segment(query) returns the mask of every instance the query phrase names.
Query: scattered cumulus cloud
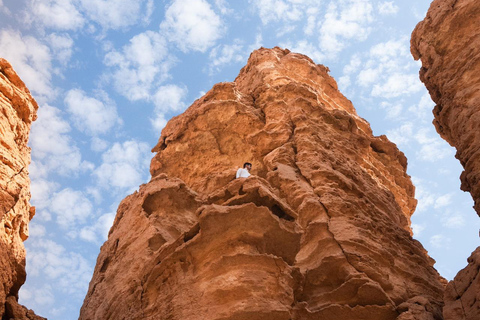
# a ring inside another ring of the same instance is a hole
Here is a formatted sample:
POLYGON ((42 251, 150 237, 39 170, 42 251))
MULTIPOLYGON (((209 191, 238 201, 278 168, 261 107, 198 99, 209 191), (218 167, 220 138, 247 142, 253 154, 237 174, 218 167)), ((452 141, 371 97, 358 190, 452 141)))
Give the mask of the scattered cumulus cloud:
POLYGON ((386 2, 381 2, 378 6, 378 10, 381 15, 394 15, 399 12, 399 7, 396 5, 395 5, 393 1, 384 1, 386 2))
POLYGON ((464 215, 458 212, 447 212, 442 216, 441 221, 443 226, 447 228, 456 229, 458 229, 464 227, 466 223, 466 219, 465 219, 464 215))
POLYGON ((24 22, 28 25, 34 23, 38 26, 44 28, 67 31, 68 30, 76 30, 82 27, 85 23, 85 19, 76 5, 77 1, 73 0, 29 0, 26 11, 24 13, 24 22))
POLYGON ((93 225, 84 227, 81 229, 79 234, 80 238, 86 241, 94 243, 99 244, 107 240, 108 233, 113 223, 115 217, 115 213, 108 213, 101 216, 97 219, 93 225))
POLYGON ((445 194, 437 198, 434 205, 434 208, 437 209, 450 205, 452 201, 452 198, 453 194, 451 193, 447 194, 445 194))
POLYGON ((160 132, 166 124, 165 114, 172 111, 177 112, 183 111, 186 107, 184 100, 186 96, 187 92, 187 88, 174 85, 166 85, 158 88, 153 98, 153 101, 155 105, 154 114, 154 118, 151 120, 153 128, 158 132, 160 132))
POLYGON ((57 60, 64 66, 70 59, 72 55, 74 42, 72 38, 67 34, 60 34, 52 33, 47 36, 47 40, 54 55, 57 60))
POLYGON ((167 53, 168 53, 166 40, 158 33, 151 31, 147 31, 131 38, 128 44, 123 47, 120 51, 114 49, 107 53, 104 59, 104 63, 109 67, 113 67, 113 71, 110 76, 118 93, 123 95, 130 100, 134 101, 143 99, 148 100, 150 99, 152 85, 163 82, 168 76, 168 71, 171 65, 167 59, 167 53))
POLYGON ((71 229, 75 230, 77 226, 85 223, 87 219, 93 214, 93 206, 83 192, 70 189, 69 187, 54 194, 51 199, 50 208, 51 211, 57 215, 57 223, 66 230, 71 229))
POLYGON ((448 249, 451 241, 451 239, 441 234, 437 234, 437 235, 432 236, 429 241, 430 245, 435 248, 438 249, 448 249))
POLYGON ((373 21, 373 7, 370 1, 362 0, 346 0, 337 2, 330 2, 325 12, 324 20, 320 24, 320 36, 319 40, 321 49, 330 57, 334 57, 348 45, 346 44, 355 41, 364 41, 370 33, 371 29, 370 25, 373 21))
POLYGON ((230 44, 220 45, 212 49, 209 55, 210 61, 209 70, 211 75, 212 74, 220 71, 223 66, 229 65, 246 61, 246 57, 248 53, 244 51, 244 47, 238 40, 237 43, 230 44))
POLYGON ((67 92, 64 102, 65 101, 67 109, 71 116, 72 121, 78 130, 94 135, 107 133, 114 125, 123 123, 118 116, 114 103, 103 93, 104 101, 101 101, 95 98, 87 96, 85 92, 79 89, 72 89, 67 92))
MULTIPOLYGON (((55 283, 56 289, 64 293, 70 294, 82 299, 87 289, 93 271, 92 267, 82 255, 74 252, 68 251, 60 244, 50 239, 40 238, 35 241, 29 242, 27 246, 27 273, 31 276, 44 277, 55 283)), ((42 299, 41 294, 46 292, 48 298, 52 292, 51 288, 47 283, 41 286, 29 287, 27 283, 24 287, 29 293, 30 298, 36 300, 37 304, 42 299)), ((47 304, 53 303, 53 298, 43 302, 47 304)))
POLYGON ((102 164, 96 168, 93 174, 97 181, 99 186, 105 189, 114 189, 122 191, 134 191, 140 184, 145 182, 150 156, 150 148, 146 143, 133 140, 129 140, 122 143, 116 143, 102 155, 102 164))
POLYGON ((419 238, 424 230, 425 230, 425 226, 423 225, 412 223, 411 226, 411 228, 414 234, 414 237, 419 238))
POLYGON ((32 36, 23 36, 20 32, 7 29, 2 29, 0 32, 0 50, 2 57, 8 60, 25 83, 31 92, 36 94, 37 101, 41 102, 45 99, 49 99, 55 97, 55 91, 51 83, 52 76, 51 72, 52 68, 52 56, 49 48, 32 36))
POLYGON ((308 16, 307 21, 310 16, 314 16, 315 12, 314 11, 319 5, 319 1, 315 0, 250 0, 249 2, 254 5, 263 24, 266 25, 273 22, 290 22, 302 20, 306 16, 308 16), (308 11, 309 15, 305 15, 308 11))
POLYGON ((94 21, 106 29, 118 29, 128 27, 134 25, 139 22, 140 18, 142 18, 148 22, 149 16, 153 11, 153 4, 151 0, 147 1, 143 0, 79 0, 83 10, 88 18, 94 21))
POLYGON ((180 50, 184 52, 193 51, 205 52, 209 48, 215 45, 216 41, 221 38, 224 32, 224 25, 220 18, 212 9, 209 3, 204 0, 174 0, 172 4, 167 8, 164 20, 159 27, 169 40, 175 43, 180 50))
POLYGON ((32 147, 32 156, 35 162, 36 172, 41 173, 45 176, 53 171, 61 175, 75 174, 93 169, 93 164, 82 160, 81 152, 70 135, 71 128, 68 122, 64 120, 64 117, 59 109, 45 104, 38 109, 38 119, 33 123, 30 138, 30 144, 32 147))

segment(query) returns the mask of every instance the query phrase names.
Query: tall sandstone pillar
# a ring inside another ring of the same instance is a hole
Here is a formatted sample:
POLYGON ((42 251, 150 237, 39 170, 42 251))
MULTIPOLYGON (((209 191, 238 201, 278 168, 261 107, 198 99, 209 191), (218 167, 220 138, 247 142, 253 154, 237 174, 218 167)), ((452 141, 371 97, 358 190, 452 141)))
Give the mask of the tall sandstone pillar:
MULTIPOLYGON (((476 0, 436 0, 432 3, 425 19, 418 24, 412 35, 411 44, 411 51, 415 59, 421 59, 422 65, 420 76, 436 105, 433 111, 435 118, 434 123, 438 133, 448 142, 457 149, 456 157, 465 169, 461 175, 461 189, 470 192, 475 203, 474 208, 480 216, 480 24, 480 2, 476 0)), ((480 320, 480 246, 468 260, 469 264, 446 287, 444 315, 446 320, 480 320)))
POLYGON ((34 207, 30 207, 30 180, 28 176, 28 166, 30 162, 30 149, 27 145, 31 124, 36 118, 37 104, 24 84, 6 60, 0 58, 0 221, 0 318, 5 319, 45 319, 36 315, 31 311, 18 304, 18 292, 26 277, 25 266, 25 249, 23 243, 28 237, 28 225, 35 212, 34 207))
POLYGON ((182 114, 170 120, 162 132, 151 165, 152 180, 121 202, 107 241, 102 247, 80 316, 81 320, 106 319, 182 319, 197 320, 230 319, 287 320, 294 319, 353 320, 440 320, 444 282, 433 267, 433 261, 418 241, 411 238, 410 217, 415 208, 414 188, 406 171, 407 159, 385 136, 374 137, 368 123, 357 115, 350 101, 341 94, 326 67, 314 63, 308 57, 277 48, 267 49, 262 48, 252 53, 247 64, 233 82, 217 84, 182 114), (237 168, 247 161, 253 164, 252 177, 234 179, 237 168))

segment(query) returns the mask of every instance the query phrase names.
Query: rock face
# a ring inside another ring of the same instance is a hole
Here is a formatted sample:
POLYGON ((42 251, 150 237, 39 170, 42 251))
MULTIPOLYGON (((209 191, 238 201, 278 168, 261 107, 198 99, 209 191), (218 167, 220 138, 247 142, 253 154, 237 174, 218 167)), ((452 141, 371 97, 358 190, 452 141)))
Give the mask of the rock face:
POLYGON ((102 247, 79 319, 235 319, 414 320, 441 319, 443 280, 432 266, 433 262, 419 242, 411 238, 410 217, 415 207, 414 188, 406 171, 407 161, 403 154, 383 136, 374 137, 368 123, 357 115, 351 103, 340 92, 324 66, 314 64, 308 57, 277 48, 254 51, 234 82, 217 84, 183 114, 171 120, 163 130, 151 164, 152 180, 122 201, 108 239, 102 247), (234 179, 236 169, 247 161, 253 164, 252 177, 234 179))
MULTIPOLYGON (((435 118, 434 123, 440 135, 457 149, 457 156, 465 170, 461 176, 461 189, 470 192, 475 203, 474 209, 480 216, 480 49, 480 30, 477 25, 480 20, 480 2, 475 0, 437 0, 432 3, 425 19, 418 24, 412 35, 411 44, 411 51, 415 59, 421 59, 420 79, 424 82, 436 104, 434 111, 435 118)), ((472 320, 480 319, 480 246, 468 260, 469 264, 449 283, 445 293, 445 302, 444 315, 446 320, 455 320, 459 319, 472 320)))
POLYGON ((30 162, 30 149, 27 145, 31 122, 36 119, 37 104, 31 96, 29 91, 6 60, 0 58, 0 108, 1 112, 0 123, 0 215, 1 222, 0 229, 0 316, 4 319, 45 319, 35 315, 32 311, 18 304, 18 292, 26 277, 25 266, 25 249, 23 243, 28 237, 28 224, 36 212, 30 205, 30 181, 28 175, 28 166, 30 162))

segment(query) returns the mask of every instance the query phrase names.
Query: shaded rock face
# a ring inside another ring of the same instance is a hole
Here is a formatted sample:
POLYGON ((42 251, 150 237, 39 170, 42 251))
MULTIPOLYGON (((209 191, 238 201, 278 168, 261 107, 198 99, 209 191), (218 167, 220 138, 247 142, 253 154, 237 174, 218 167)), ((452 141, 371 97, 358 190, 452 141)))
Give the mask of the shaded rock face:
POLYGON ((419 242, 411 238, 410 217, 415 207, 414 188, 406 171, 406 158, 385 136, 374 137, 368 123, 357 115, 350 101, 342 95, 325 67, 313 63, 308 57, 277 48, 263 49, 254 52, 234 82, 217 84, 183 114, 171 120, 163 130, 151 164, 152 180, 122 201, 108 239, 102 247, 79 319, 325 319, 406 320, 441 319, 443 280, 432 266, 433 262, 419 242), (234 179, 236 169, 246 161, 253 163, 252 177, 234 179))
POLYGON ((0 217, 1 221, 0 230, 0 316, 4 319, 45 319, 37 316, 33 312, 18 304, 18 292, 26 277, 25 266, 25 249, 23 243, 28 237, 28 224, 34 215, 35 209, 29 205, 30 195, 30 181, 28 175, 28 166, 30 162, 30 149, 27 145, 31 122, 35 120, 38 107, 28 90, 7 61, 0 58, 0 108, 1 112, 0 123, 0 217))
MULTIPOLYGON (((415 59, 421 59, 420 79, 424 82, 436 104, 433 112, 435 117, 434 123, 440 135, 457 149, 456 156, 464 167, 464 171, 461 175, 461 189, 470 192, 475 203, 474 208, 480 216, 480 49, 480 30, 477 25, 480 20, 480 2, 475 0, 437 0, 432 3, 425 19, 418 24, 412 35, 411 44, 411 51, 415 59)), ((474 320, 480 319, 480 257, 480 246, 468 260, 468 266, 457 275, 446 287, 444 315, 446 320, 455 320, 459 319, 474 320)))

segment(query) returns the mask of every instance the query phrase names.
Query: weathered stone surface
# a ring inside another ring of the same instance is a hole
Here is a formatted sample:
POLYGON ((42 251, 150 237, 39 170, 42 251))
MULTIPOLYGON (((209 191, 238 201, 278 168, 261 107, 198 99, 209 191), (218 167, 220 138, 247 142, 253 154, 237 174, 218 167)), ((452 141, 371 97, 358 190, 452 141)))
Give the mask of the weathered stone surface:
POLYGON ((4 319, 43 319, 18 304, 18 292, 26 277, 25 266, 25 251, 23 243, 28 237, 28 224, 34 215, 35 209, 29 205, 30 195, 30 181, 28 175, 28 166, 30 162, 30 149, 27 145, 31 122, 35 120, 38 107, 28 90, 7 61, 0 58, 0 110, 1 114, 0 121, 0 217, 1 221, 0 230, 0 316, 4 319))
POLYGON ((436 0, 432 3, 425 19, 417 25, 412 35, 411 44, 411 51, 415 59, 421 59, 422 65, 420 72, 420 77, 428 89, 433 100, 436 104, 433 112, 435 117, 434 124, 439 134, 448 142, 457 149, 456 156, 460 161, 465 170, 461 176, 461 189, 470 192, 475 202, 475 209, 480 216, 480 64, 480 30, 477 25, 480 20, 480 3, 475 0, 436 0))
POLYGON ((357 115, 351 103, 338 91, 336 83, 324 66, 314 64, 308 57, 277 48, 263 49, 254 52, 234 82, 217 84, 183 114, 171 120, 163 130, 151 164, 152 180, 122 202, 107 241, 102 248, 79 319, 303 319, 346 320, 441 319, 443 280, 432 266, 434 262, 420 244, 411 237, 410 217, 415 207, 414 188, 406 171, 406 157, 384 137, 374 137, 368 123, 357 115), (252 177, 234 180, 236 170, 245 160, 253 163, 252 177))
MULTIPOLYGON (((456 156, 464 167, 464 171, 461 175, 461 189, 470 192, 475 203, 474 209, 480 216, 480 49, 480 30, 477 25, 480 20, 480 2, 473 0, 436 0, 432 3, 425 19, 418 24, 412 35, 411 50, 415 59, 421 59, 420 79, 424 82, 436 104, 433 112, 435 117, 434 123, 440 135, 457 149, 456 156)), ((479 246, 468 260, 469 264, 448 284, 445 294, 444 316, 446 320, 455 320, 459 319, 472 320, 480 319, 480 279, 479 246)))

